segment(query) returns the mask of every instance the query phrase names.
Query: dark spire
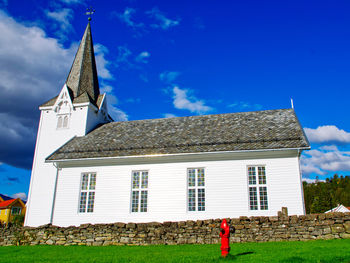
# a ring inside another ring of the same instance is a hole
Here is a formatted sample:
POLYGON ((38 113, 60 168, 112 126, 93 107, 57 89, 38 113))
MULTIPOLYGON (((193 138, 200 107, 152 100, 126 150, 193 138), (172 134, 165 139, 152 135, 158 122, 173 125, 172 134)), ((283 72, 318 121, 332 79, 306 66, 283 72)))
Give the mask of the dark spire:
POLYGON ((89 22, 86 28, 82 39, 74 60, 69 74, 66 81, 66 85, 70 88, 73 93, 74 98, 75 98, 86 92, 95 104, 100 93, 99 88, 97 73, 95 58, 94 53, 90 22, 89 22))

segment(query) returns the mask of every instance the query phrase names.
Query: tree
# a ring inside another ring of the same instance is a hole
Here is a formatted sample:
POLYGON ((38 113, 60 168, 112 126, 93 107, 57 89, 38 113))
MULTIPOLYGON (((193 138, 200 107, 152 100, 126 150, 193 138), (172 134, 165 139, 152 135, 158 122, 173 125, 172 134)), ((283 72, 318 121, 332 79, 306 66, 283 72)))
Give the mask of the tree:
POLYGON ((305 203, 306 213, 322 213, 335 207, 339 204, 343 204, 345 206, 350 206, 350 176, 339 176, 335 173, 334 176, 330 178, 327 178, 325 182, 321 182, 318 180, 314 183, 303 182, 304 194, 304 199, 305 203))

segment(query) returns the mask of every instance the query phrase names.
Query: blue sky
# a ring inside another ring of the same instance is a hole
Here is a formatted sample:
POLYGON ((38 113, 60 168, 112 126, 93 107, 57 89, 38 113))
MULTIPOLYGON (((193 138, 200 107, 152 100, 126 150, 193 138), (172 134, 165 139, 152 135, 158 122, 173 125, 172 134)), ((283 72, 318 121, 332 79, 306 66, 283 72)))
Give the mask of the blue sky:
POLYGON ((335 174, 350 175, 350 124, 349 119, 350 73, 350 1, 302 1, 141 1, 135 0, 105 1, 63 0, 50 1, 30 0, 24 1, 0 0, 0 73, 2 77, 0 115, 0 193, 16 196, 25 197, 28 192, 31 166, 39 117, 38 105, 58 94, 67 76, 78 45, 87 23, 84 9, 92 4, 96 10, 91 22, 101 90, 107 92, 111 114, 117 121, 273 109, 290 108, 290 97, 294 100, 295 111, 312 145, 312 150, 303 154, 301 161, 304 179, 325 178, 335 174))

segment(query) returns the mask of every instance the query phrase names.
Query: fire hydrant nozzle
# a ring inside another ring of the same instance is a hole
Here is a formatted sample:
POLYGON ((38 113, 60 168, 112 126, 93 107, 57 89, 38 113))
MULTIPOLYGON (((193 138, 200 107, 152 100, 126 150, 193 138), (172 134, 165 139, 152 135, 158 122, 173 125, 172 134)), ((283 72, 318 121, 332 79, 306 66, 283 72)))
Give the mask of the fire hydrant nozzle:
POLYGON ((226 257, 228 254, 230 250, 229 242, 230 232, 230 228, 228 224, 227 223, 226 219, 223 219, 222 223, 221 224, 221 229, 220 233, 221 241, 221 253, 222 257, 226 257))

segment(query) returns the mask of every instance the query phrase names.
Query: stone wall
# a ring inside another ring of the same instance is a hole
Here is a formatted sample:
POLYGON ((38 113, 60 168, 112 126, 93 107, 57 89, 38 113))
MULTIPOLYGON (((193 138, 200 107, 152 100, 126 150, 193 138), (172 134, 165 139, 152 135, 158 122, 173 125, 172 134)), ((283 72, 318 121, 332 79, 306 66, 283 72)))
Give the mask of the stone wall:
MULTIPOLYGON (((0 228, 0 246, 15 245, 34 245, 38 244, 59 245, 91 245, 95 246, 106 245, 116 245, 133 244, 137 245, 160 244, 192 244, 199 243, 214 244, 220 242, 219 235, 219 228, 221 223, 221 219, 216 219, 212 220, 206 220, 158 223, 140 223, 136 224, 132 223, 124 224, 124 223, 85 225, 78 227, 57 227, 49 225, 36 228, 23 227, 19 228, 14 227, 0 228)), ((231 242, 262 242, 271 241, 294 240, 333 239, 346 238, 350 238, 350 213, 341 213, 315 214, 303 216, 290 216, 280 212, 278 216, 268 217, 241 217, 237 219, 228 219, 228 223, 236 229, 235 233, 231 235, 231 242)))

